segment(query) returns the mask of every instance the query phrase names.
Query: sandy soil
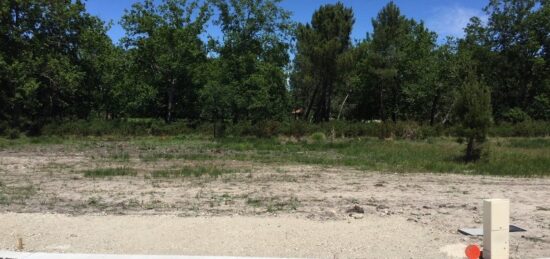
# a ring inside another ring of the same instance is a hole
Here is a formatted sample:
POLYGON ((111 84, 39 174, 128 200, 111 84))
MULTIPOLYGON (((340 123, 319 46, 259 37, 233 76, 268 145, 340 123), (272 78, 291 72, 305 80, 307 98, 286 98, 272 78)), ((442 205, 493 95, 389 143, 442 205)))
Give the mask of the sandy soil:
POLYGON ((201 162, 180 160, 148 162, 133 159, 123 165, 141 170, 138 176, 92 179, 84 177, 80 171, 84 169, 120 166, 121 162, 97 159, 88 152, 50 150, 0 151, 0 178, 6 199, 0 205, 0 234, 0 249, 14 249, 16 235, 22 235, 30 251, 212 255, 230 255, 343 258, 450 258, 461 253, 466 243, 480 242, 479 238, 465 237, 457 233, 459 227, 480 227, 483 198, 511 198, 511 222, 529 231, 510 235, 512 258, 532 258, 550 256, 550 179, 522 179, 456 175, 414 174, 396 174, 359 171, 347 168, 331 168, 311 166, 283 166, 227 161, 208 162, 222 167, 247 169, 247 173, 238 173, 215 178, 204 177, 198 178, 161 179, 148 177, 148 172, 162 168, 172 168, 201 162), (365 214, 350 214, 347 210, 356 205, 364 208, 365 214))
MULTIPOLYGON (((315 221, 286 216, 276 217, 213 217, 185 218, 173 216, 86 216, 70 217, 59 215, 29 214, 2 214, 0 219, 3 223, 0 227, 1 233, 11 233, 0 237, 1 248, 14 249, 16 232, 24 236, 25 249, 29 251, 109 253, 153 254, 259 256, 274 257, 343 258, 418 258, 422 254, 426 258, 451 258, 452 253, 461 255, 462 250, 449 245, 442 239, 434 240, 434 229, 410 223, 401 217, 388 217, 368 216, 360 220, 346 221, 315 221)), ((449 234, 437 233, 449 242, 453 239, 449 234)))

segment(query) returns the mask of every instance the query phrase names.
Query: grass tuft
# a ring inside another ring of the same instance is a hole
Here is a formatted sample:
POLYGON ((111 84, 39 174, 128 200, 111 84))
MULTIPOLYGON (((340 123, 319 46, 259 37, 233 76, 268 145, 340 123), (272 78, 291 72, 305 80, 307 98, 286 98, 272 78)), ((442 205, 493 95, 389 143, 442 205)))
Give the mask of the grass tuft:
POLYGON ((167 170, 155 171, 150 175, 154 178, 171 178, 194 177, 198 177, 207 176, 216 178, 222 175, 227 174, 235 173, 237 170, 225 168, 213 166, 186 166, 178 170, 167 170))
POLYGON ((88 170, 84 171, 84 175, 85 177, 98 178, 106 177, 125 176, 135 176, 137 175, 137 171, 133 169, 124 167, 120 168, 103 168, 88 170))
POLYGON ((0 183, 0 205, 20 204, 24 204, 27 199, 36 194, 37 190, 32 185, 22 186, 8 186, 1 182, 0 183))

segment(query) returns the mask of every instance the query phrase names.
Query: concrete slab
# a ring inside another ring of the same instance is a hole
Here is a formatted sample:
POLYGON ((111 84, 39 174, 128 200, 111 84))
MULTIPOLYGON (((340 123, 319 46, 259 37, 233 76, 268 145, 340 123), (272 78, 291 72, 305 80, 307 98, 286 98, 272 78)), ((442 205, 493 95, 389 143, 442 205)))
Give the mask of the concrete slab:
POLYGON ((158 255, 123 255, 101 254, 71 254, 49 253, 38 253, 24 252, 4 251, 0 251, 0 258, 5 259, 100 259, 98 258, 105 259, 266 259, 268 258, 250 257, 231 257, 209 256, 194 256, 158 255))
MULTIPOLYGON (((461 233, 465 235, 474 236, 483 236, 484 234, 483 228, 462 228, 457 231, 460 233, 461 233)), ((521 232, 525 232, 528 231, 524 229, 514 225, 509 225, 509 231, 510 233, 521 232)))

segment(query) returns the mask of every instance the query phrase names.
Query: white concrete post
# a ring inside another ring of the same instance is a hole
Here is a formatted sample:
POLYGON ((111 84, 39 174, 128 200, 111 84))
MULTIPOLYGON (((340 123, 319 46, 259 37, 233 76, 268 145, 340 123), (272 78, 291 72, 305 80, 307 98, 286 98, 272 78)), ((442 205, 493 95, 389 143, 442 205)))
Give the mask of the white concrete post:
POLYGON ((483 245, 483 257, 486 259, 509 259, 509 226, 510 204, 509 199, 490 199, 484 200, 483 207, 483 226, 484 230, 483 245))

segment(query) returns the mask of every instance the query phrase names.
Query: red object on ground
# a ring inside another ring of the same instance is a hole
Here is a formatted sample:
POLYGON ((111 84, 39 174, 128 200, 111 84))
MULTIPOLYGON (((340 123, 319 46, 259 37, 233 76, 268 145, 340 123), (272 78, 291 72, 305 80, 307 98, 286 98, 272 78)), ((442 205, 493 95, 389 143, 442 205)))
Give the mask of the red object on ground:
POLYGON ((479 258, 481 255, 481 251, 479 246, 477 245, 471 245, 467 247, 465 251, 466 255, 468 258, 469 259, 479 259, 479 258))

